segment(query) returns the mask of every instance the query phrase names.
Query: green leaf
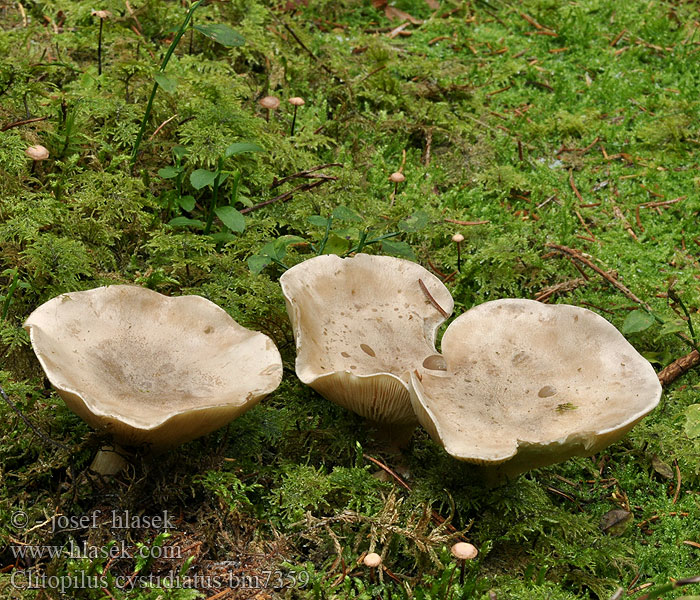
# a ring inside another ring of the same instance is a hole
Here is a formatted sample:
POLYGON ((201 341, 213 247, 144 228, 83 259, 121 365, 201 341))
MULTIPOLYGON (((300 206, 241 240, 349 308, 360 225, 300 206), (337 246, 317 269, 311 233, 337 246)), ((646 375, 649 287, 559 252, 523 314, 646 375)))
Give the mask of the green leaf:
POLYGON ((241 233, 245 230, 245 217, 237 210, 231 206, 223 206, 215 208, 215 213, 227 228, 233 231, 241 233))
POLYGON ((177 145, 172 148, 172 151, 175 157, 181 160, 187 153, 188 149, 183 146, 177 145))
POLYGON ((416 232, 425 228, 429 223, 430 215, 424 211, 418 211, 397 225, 402 230, 408 232, 416 232))
POLYGON ((237 240, 237 237, 232 234, 228 232, 218 232, 210 235, 210 238, 219 243, 223 243, 237 240))
POLYGON ((177 81, 169 77, 162 73, 158 73, 153 77, 158 84, 165 92, 170 93, 174 92, 177 86, 177 81))
POLYGON ((635 310, 628 314, 622 326, 621 330, 623 334, 628 334, 640 332, 645 330, 655 323, 654 317, 645 311, 641 310, 635 310))
POLYGON ((227 147, 224 153, 224 156, 227 157, 243 153, 254 152, 264 152, 265 150, 257 144, 249 142, 238 142, 232 144, 227 147))
POLYGON ((202 229, 206 226, 201 220, 186 218, 188 217, 178 217, 171 219, 167 224, 174 227, 186 227, 190 226, 198 229, 202 229))
POLYGON ((287 249, 289 245, 299 243, 303 243, 307 241, 303 238, 299 236, 289 235, 279 237, 273 244, 275 255, 274 257, 281 261, 286 254, 287 249))
POLYGON ((181 208, 186 211, 190 212, 194 209, 195 205, 195 201, 194 197, 190 195, 185 195, 187 196, 182 196, 178 199, 178 203, 181 208))
POLYGON ((659 330, 658 337, 672 334, 681 333, 687 331, 687 326, 685 322, 679 319, 664 322, 659 330))
POLYGON ((339 220, 355 222, 360 222, 363 220, 361 216, 351 209, 343 205, 338 205, 333 211, 332 216, 339 220))
POLYGON ((318 215, 312 215, 307 218, 308 222, 317 227, 321 227, 325 229, 327 225, 328 219, 322 216, 318 215))
POLYGON ((198 169, 191 173, 190 178, 190 182, 193 187, 198 190, 204 187, 213 185, 214 181, 216 177, 216 173, 208 170, 202 169, 198 169))
POLYGON ((252 255, 247 259, 247 263, 251 272, 255 274, 259 274, 262 270, 272 262, 271 258, 266 256, 258 255, 252 255))
POLYGON ((194 25, 193 29, 221 44, 228 47, 236 47, 245 44, 245 39, 237 32, 225 24, 206 24, 202 25, 194 25))
POLYGON ((158 170, 158 175, 164 179, 174 178, 179 174, 179 170, 172 166, 168 166, 158 170))
POLYGON ((334 234, 330 234, 326 243, 323 250, 322 254, 332 254, 343 255, 349 249, 350 245, 350 241, 346 239, 340 237, 334 234))
POLYGON ((382 248, 385 253, 414 260, 415 256, 410 246, 406 242, 390 240, 382 240, 382 248))
POLYGON ((689 406, 688 406, 685 412, 686 422, 685 420, 684 430, 687 436, 691 438, 695 438, 700 437, 700 404, 694 404, 689 406))

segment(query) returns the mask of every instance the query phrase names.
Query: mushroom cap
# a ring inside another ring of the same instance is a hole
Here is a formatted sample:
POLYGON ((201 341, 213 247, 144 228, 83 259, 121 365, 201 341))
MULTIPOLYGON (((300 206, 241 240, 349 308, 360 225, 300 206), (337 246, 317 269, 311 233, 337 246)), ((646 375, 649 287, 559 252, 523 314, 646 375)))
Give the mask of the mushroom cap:
POLYGON ((91 13, 92 16, 96 16, 101 19, 103 19, 107 18, 111 16, 111 12, 106 10, 92 10, 91 13))
POLYGON ((25 154, 33 160, 36 161, 40 161, 45 160, 49 158, 49 152, 47 148, 42 145, 37 144, 29 147, 25 150, 25 154))
POLYGON ((452 241, 459 244, 459 243, 463 242, 465 238, 464 237, 461 233, 457 233, 452 236, 452 241))
POLYGON ((404 182, 406 178, 405 177, 403 173, 399 172, 395 172, 390 175, 389 180, 394 183, 400 183, 404 182))
POLYGON ((265 96, 259 100, 259 104, 264 108, 271 110, 274 110, 278 108, 280 104, 280 98, 273 96, 265 96))
POLYGON ((659 403, 661 387, 653 368, 608 321, 589 310, 569 305, 547 305, 531 300, 508 299, 487 302, 468 310, 448 327, 442 339, 442 349, 447 371, 411 373, 411 400, 420 422, 437 442, 456 458, 481 465, 503 465, 500 472, 510 476, 534 468, 562 461, 577 455, 590 455, 617 441, 659 403))
POLYGON ((475 558, 478 554, 477 548, 473 545, 469 543, 463 542, 459 542, 454 544, 451 548, 451 553, 456 559, 461 560, 471 560, 475 558))
POLYGON ((363 560, 364 565, 370 568, 375 568, 382 564, 382 560, 379 554, 373 552, 366 555, 363 560))
POLYGON ((63 294, 43 304, 30 315, 23 327, 28 330, 33 348, 47 376, 69 408, 92 426, 112 434, 117 442, 126 445, 151 444, 155 450, 171 447, 218 429, 250 408, 279 385, 282 375, 281 357, 271 338, 238 325, 222 308, 199 296, 169 297, 137 286, 115 285, 81 292, 63 294))
POLYGON ((385 424, 416 424, 408 393, 409 372, 427 360, 436 360, 435 339, 436 330, 445 319, 423 292, 419 280, 448 315, 453 310, 453 298, 440 280, 418 264, 394 257, 358 254, 351 258, 341 258, 335 255, 325 255, 313 258, 291 268, 281 276, 280 282, 293 328, 297 351, 296 372, 299 378, 326 398, 371 420, 385 424))
POLYGON ((305 103, 304 99, 300 97, 292 97, 288 99, 289 103, 296 107, 303 106, 305 103))

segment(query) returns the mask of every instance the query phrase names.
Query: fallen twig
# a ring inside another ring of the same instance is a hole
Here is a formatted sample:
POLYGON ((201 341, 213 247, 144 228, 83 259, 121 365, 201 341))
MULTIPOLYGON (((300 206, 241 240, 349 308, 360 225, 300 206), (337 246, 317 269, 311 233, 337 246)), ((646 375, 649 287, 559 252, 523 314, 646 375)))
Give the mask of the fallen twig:
POLYGON ((659 380, 662 386, 666 386, 681 376, 694 367, 700 364, 700 353, 696 350, 694 350, 686 355, 675 360, 658 373, 659 380))
POLYGON ((249 207, 239 210, 242 215, 259 209, 274 203, 287 201, 292 198, 296 192, 305 191, 309 190, 322 184, 327 181, 336 180, 336 177, 327 177, 310 183, 306 183, 299 186, 274 198, 260 203, 251 207, 249 207))
POLYGON ((311 174, 325 168, 337 166, 344 167, 343 163, 329 163, 310 168, 290 175, 278 180, 274 179, 270 187, 272 189, 273 189, 294 178, 310 178, 310 177, 322 179, 331 179, 329 178, 338 179, 331 176, 320 174, 311 176, 311 174))
POLYGON ((418 279, 418 282, 421 289, 431 303, 446 320, 450 315, 442 308, 431 294, 422 280, 423 279, 418 279))

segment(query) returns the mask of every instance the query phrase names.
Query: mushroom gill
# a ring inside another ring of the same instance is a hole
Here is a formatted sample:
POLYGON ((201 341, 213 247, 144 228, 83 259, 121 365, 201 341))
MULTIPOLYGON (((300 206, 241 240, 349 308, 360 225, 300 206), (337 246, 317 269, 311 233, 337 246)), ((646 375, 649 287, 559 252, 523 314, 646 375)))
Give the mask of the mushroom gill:
POLYGON ((163 450, 203 435, 221 427, 253 406, 278 386, 282 375, 281 358, 271 338, 238 325, 222 308, 199 296, 168 297, 144 288, 124 285, 114 285, 81 292, 63 294, 43 304, 30 315, 24 326, 29 333, 33 348, 48 378, 68 407, 94 428, 110 434, 119 445, 148 445, 154 450, 163 450))
POLYGON ((416 263, 392 257, 358 254, 350 258, 327 255, 310 259, 286 271, 280 279, 295 337, 297 350, 296 371, 298 377, 328 399, 374 422, 387 425, 416 425, 416 420, 408 393, 408 374, 429 357, 436 355, 434 344, 437 329, 453 309, 453 298, 440 280, 416 263))

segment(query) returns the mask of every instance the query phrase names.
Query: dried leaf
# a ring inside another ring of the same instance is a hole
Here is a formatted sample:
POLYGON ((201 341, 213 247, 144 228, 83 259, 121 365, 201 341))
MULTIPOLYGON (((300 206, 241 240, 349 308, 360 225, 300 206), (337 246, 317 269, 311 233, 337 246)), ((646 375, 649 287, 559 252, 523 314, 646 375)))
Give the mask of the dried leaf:
POLYGON ((612 536, 620 536, 627 528, 627 527, 632 520, 632 513, 622 509, 614 509, 602 516, 599 525, 602 532, 612 536))
POLYGON ((385 11, 385 15, 388 19, 393 20, 409 21, 412 24, 417 25, 422 24, 422 21, 403 11, 392 6, 386 6, 385 11))
POLYGON ((653 468, 658 474, 667 479, 673 479, 674 475, 673 469, 668 464, 663 461, 656 455, 653 455, 651 463, 653 468))

